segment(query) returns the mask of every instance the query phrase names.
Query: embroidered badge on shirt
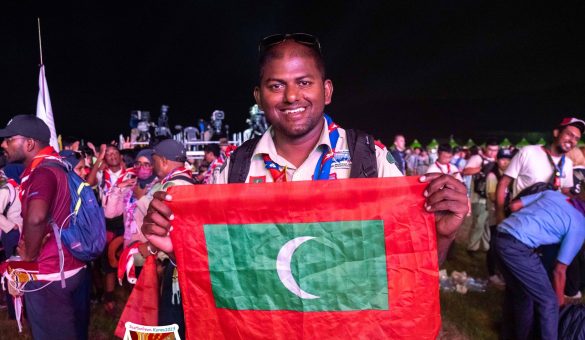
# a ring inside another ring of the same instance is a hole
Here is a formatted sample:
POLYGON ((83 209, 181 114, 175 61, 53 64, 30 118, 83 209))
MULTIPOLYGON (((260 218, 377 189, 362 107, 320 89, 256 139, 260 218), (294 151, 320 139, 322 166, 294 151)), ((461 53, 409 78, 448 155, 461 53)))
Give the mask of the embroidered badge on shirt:
POLYGON ((340 150, 335 152, 332 161, 331 168, 334 169, 350 169, 352 164, 350 155, 349 150, 340 150))
POLYGON ((266 176, 250 176, 249 184, 250 183, 265 183, 266 181, 266 176))

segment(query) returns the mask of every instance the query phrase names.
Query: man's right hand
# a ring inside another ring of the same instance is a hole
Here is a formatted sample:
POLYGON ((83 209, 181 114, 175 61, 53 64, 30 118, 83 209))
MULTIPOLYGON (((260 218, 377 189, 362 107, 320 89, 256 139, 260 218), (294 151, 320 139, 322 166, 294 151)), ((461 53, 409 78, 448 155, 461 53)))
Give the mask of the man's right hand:
POLYGON ((163 191, 154 192, 153 199, 149 206, 141 228, 143 235, 147 238, 150 243, 160 250, 168 254, 173 253, 173 246, 169 234, 171 230, 171 222, 174 218, 171 209, 164 203, 172 200, 172 196, 163 191))

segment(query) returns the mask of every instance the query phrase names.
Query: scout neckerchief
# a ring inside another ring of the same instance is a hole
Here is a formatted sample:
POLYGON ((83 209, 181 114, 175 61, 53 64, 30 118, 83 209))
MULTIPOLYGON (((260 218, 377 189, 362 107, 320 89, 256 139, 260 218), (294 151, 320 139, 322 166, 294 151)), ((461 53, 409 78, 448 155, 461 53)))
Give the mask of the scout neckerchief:
POLYGON ((105 197, 108 193, 112 187, 112 186, 116 186, 118 185, 124 180, 127 170, 123 163, 122 165, 121 163, 121 171, 119 176, 116 181, 116 183, 112 184, 111 180, 111 176, 109 168, 107 166, 103 171, 103 191, 105 197))
POLYGON ((180 174, 184 174, 188 177, 191 177, 191 170, 183 166, 173 169, 161 182, 161 185, 163 185, 173 178, 172 177, 176 176, 180 174))
POLYGON ((442 169, 442 164, 437 161, 435 161, 435 164, 441 172, 441 173, 446 174, 451 174, 451 172, 450 163, 446 164, 447 168, 447 172, 444 172, 443 167, 442 169))
POLYGON ((565 154, 562 154, 562 155, 558 163, 558 164, 554 162, 551 155, 549 150, 544 147, 542 147, 545 152, 546 152, 548 159, 552 165, 554 169, 553 178, 553 188, 556 190, 560 190, 561 184, 561 179, 563 175, 563 170, 565 162, 565 154))
POLYGON ((224 158, 220 156, 221 157, 218 157, 210 164, 203 177, 203 182, 207 184, 211 184, 212 182, 213 175, 216 169, 220 168, 223 166, 224 162, 224 158))
MULTIPOLYGON (((335 152, 335 147, 339 137, 338 125, 334 123, 328 115, 324 115, 327 123, 331 148, 326 148, 323 152, 319 160, 316 165, 315 171, 313 176, 313 180, 327 180, 329 179, 332 160, 335 152)), ((286 167, 281 166, 271 160, 268 154, 264 154, 263 157, 266 169, 269 170, 274 182, 286 182, 286 167)))
POLYGON ((30 176, 33 172, 43 161, 48 160, 53 160, 61 162, 61 158, 55 150, 51 146, 47 146, 39 151, 39 152, 33 159, 31 163, 24 171, 21 176, 21 182, 19 196, 21 200, 24 196, 25 192, 29 185, 28 180, 30 176))

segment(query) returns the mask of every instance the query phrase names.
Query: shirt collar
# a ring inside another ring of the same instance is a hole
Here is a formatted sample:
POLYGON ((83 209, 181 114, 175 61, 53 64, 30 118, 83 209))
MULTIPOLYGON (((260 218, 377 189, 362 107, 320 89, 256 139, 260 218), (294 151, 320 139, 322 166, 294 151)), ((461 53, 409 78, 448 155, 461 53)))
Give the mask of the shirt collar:
MULTIPOLYGON (((273 130, 272 125, 262 136, 255 149, 254 156, 263 154, 267 154, 274 160, 274 156, 278 156, 275 146, 273 138, 273 130)), ((331 149, 331 146, 328 129, 325 118, 323 116, 322 121, 322 131, 319 139, 313 151, 314 151, 324 145, 329 149, 331 149)))

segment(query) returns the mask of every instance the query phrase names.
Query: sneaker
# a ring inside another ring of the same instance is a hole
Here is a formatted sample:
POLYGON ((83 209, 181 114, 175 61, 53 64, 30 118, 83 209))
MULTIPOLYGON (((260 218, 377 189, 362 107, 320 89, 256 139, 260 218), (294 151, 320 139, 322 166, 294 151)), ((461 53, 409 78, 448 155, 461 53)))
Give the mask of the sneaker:
POLYGON ((573 296, 569 296, 565 295, 564 297, 568 299, 580 299, 582 298, 582 294, 581 291, 579 291, 573 296))
POLYGON ((495 286, 502 287, 506 285, 504 280, 498 275, 493 275, 489 277, 489 283, 495 286))

